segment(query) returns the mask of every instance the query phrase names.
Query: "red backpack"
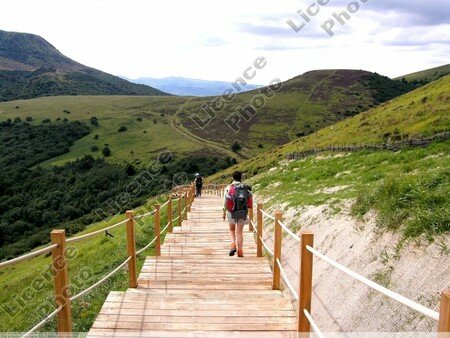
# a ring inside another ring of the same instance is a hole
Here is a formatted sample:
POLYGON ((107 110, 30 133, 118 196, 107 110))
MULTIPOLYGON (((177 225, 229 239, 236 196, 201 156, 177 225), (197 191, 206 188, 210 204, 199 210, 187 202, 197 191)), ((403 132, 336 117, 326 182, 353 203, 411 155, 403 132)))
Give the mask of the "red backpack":
POLYGON ((253 207, 253 202, 252 198, 251 189, 248 185, 240 183, 235 185, 233 184, 231 185, 226 198, 226 203, 227 209, 231 214, 233 219, 247 219, 248 209, 253 207))

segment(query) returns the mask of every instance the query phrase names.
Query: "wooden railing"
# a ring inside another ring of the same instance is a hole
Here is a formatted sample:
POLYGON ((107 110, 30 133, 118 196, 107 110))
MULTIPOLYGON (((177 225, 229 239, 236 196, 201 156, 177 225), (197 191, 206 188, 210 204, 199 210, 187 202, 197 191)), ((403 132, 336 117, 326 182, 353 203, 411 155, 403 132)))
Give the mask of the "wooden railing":
MULTIPOLYGON (((177 198, 170 197, 163 205, 155 205, 153 211, 135 216, 132 210, 126 211, 125 220, 112 225, 89 233, 66 239, 65 230, 53 230, 50 235, 51 244, 43 248, 10 260, 0 263, 0 269, 9 266, 13 266, 37 256, 52 252, 52 265, 54 272, 54 289, 56 309, 22 336, 27 337, 41 328, 57 315, 57 331, 61 333, 72 332, 72 326, 71 303, 99 286, 126 266, 128 267, 129 288, 137 288, 137 256, 154 245, 156 257, 161 255, 161 235, 167 231, 171 233, 175 222, 181 227, 182 220, 186 220, 195 196, 195 189, 193 185, 179 187, 175 190, 177 198), (126 224, 127 250, 127 259, 117 267, 91 286, 77 294, 73 296, 69 296, 70 280, 68 270, 68 262, 66 258, 66 245, 87 239, 126 224), (136 251, 135 230, 135 221, 153 215, 154 237, 147 245, 136 251), (161 230, 161 209, 167 206, 167 224, 161 230), (177 217, 173 218, 174 202, 176 202, 176 211, 177 217)), ((221 194, 218 187, 210 190, 216 194, 221 194)))
MULTIPOLYGON (((314 233, 307 231, 302 232, 297 236, 291 229, 282 222, 283 214, 277 211, 272 215, 263 210, 263 203, 257 203, 257 209, 256 230, 253 230, 256 238, 257 248, 257 257, 263 257, 263 247, 272 259, 273 277, 273 289, 280 290, 281 279, 297 302, 297 313, 298 317, 297 324, 297 331, 306 333, 312 330, 320 337, 324 336, 319 327, 312 317, 311 312, 312 288, 313 266, 313 256, 322 260, 351 277, 363 283, 372 289, 434 320, 438 321, 438 332, 443 333, 450 332, 450 290, 446 290, 441 293, 440 306, 440 311, 437 312, 386 288, 349 269, 323 254, 314 248, 314 233), (300 265, 298 271, 299 278, 298 285, 298 292, 294 289, 283 268, 281 262, 282 259, 281 254, 283 230, 299 244, 300 265), (263 223, 264 217, 271 219, 274 223, 274 231, 273 252, 264 241, 263 236, 263 223)), ((255 227, 252 214, 249 214, 251 229, 255 227)))

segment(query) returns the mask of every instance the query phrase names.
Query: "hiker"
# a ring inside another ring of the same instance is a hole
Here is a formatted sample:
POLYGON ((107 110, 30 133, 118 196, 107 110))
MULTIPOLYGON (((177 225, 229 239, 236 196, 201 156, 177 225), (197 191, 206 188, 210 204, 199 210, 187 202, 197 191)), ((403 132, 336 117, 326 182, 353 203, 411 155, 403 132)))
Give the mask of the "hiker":
POLYGON ((200 175, 199 173, 195 173, 195 179, 194 184, 195 182, 196 192, 195 197, 201 197, 203 183, 203 179, 200 175))
POLYGON ((225 190, 224 197, 223 221, 227 218, 229 225, 231 243, 230 246, 229 256, 234 256, 237 251, 238 257, 243 257, 243 226, 248 223, 247 217, 249 208, 252 208, 253 201, 250 186, 242 182, 242 173, 238 171, 233 173, 233 182, 225 190))

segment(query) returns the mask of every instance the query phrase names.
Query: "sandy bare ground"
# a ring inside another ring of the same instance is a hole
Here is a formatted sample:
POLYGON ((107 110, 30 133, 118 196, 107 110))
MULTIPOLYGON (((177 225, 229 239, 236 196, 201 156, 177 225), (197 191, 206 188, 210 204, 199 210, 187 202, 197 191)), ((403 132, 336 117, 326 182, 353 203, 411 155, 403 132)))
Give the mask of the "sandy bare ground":
MULTIPOLYGON (((300 231, 303 229, 313 231, 315 235, 315 248, 324 254, 355 271, 389 288, 438 312, 440 291, 450 286, 450 258, 449 254, 450 236, 442 236, 433 243, 412 241, 404 243, 397 234, 379 230, 374 221, 374 215, 369 215, 365 221, 356 221, 348 212, 352 201, 347 201, 341 206, 342 210, 336 215, 326 206, 314 206, 287 209, 282 205, 277 205, 278 209, 284 212, 284 223, 291 225, 291 229, 300 231)), ((312 310, 313 316, 324 332, 369 332, 373 331, 396 332, 418 331, 425 332, 436 331, 437 323, 374 291, 324 262, 314 258, 313 284, 314 283, 312 310)), ((293 284, 297 289, 298 281, 299 251, 297 242, 289 237, 283 237, 282 262, 293 284)), ((272 247, 273 225, 269 220, 264 226, 267 243, 272 247)))

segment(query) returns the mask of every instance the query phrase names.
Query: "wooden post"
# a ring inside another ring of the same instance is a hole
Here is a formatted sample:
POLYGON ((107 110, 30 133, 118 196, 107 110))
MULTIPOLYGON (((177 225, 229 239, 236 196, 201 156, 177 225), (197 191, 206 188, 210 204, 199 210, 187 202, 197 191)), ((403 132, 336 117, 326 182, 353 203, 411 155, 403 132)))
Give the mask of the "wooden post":
POLYGON ((310 324, 303 311, 305 309, 311 314, 312 285, 313 254, 307 250, 306 246, 313 247, 314 237, 313 233, 309 232, 301 232, 300 255, 299 282, 298 296, 299 294, 298 311, 298 323, 297 332, 310 332, 310 324))
POLYGON ((72 323, 71 308, 70 293, 69 295, 70 288, 68 270, 68 266, 65 254, 66 245, 65 230, 53 230, 51 233, 51 240, 52 244, 58 244, 58 246, 52 250, 52 266, 55 273, 54 278, 55 299, 57 307, 62 306, 62 310, 57 315, 57 326, 58 332, 72 332, 72 323))
POLYGON ((129 283, 130 288, 137 288, 137 272, 136 255, 135 240, 134 219, 134 215, 132 210, 128 210, 126 212, 127 224, 126 222, 127 242, 127 249, 128 257, 132 257, 128 263, 129 283))
POLYGON ((172 198, 170 195, 167 210, 168 224, 169 222, 168 232, 171 233, 172 233, 173 229, 173 223, 172 218, 173 220, 173 213, 172 198))
POLYGON ((274 246, 273 269, 273 281, 272 290, 280 290, 280 280, 281 276, 280 273, 280 269, 277 263, 277 258, 281 263, 281 252, 282 234, 282 230, 281 226, 279 222, 282 218, 282 213, 278 211, 275 212, 274 231, 274 246))
POLYGON ((156 237, 155 246, 155 252, 156 256, 161 256, 161 248, 160 219, 160 205, 155 205, 154 224, 154 235, 158 237, 156 237))
POLYGON ((440 310, 439 314, 438 331, 439 332, 438 337, 449 337, 445 334, 440 334, 443 333, 447 333, 447 335, 450 331, 450 289, 446 290, 441 293, 440 310))
POLYGON ((180 195, 178 196, 177 205, 177 212, 179 217, 178 220, 178 226, 180 226, 181 228, 183 216, 182 213, 182 196, 180 195))
POLYGON ((257 257, 262 257, 263 248, 262 241, 262 226, 263 222, 262 217, 262 209, 263 205, 262 203, 258 203, 257 206, 257 257))
POLYGON ((190 190, 188 189, 186 192, 186 211, 189 212, 190 212, 190 198, 191 198, 190 194, 190 190))
POLYGON ((185 209, 183 219, 186 220, 187 220, 187 214, 188 210, 187 205, 188 205, 187 192, 185 192, 183 196, 184 196, 184 207, 185 205, 184 211, 185 209))
POLYGON ((253 208, 249 208, 248 210, 249 226, 249 231, 252 232, 253 232, 254 228, 253 229, 253 224, 252 224, 254 217, 253 212, 253 208))

